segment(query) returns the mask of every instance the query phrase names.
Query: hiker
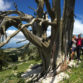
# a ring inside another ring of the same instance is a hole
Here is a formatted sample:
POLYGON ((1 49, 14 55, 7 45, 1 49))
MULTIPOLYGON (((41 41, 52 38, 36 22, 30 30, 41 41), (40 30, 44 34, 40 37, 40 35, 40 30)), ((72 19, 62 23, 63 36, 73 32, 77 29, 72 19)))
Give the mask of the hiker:
POLYGON ((72 38, 71 49, 70 59, 68 60, 72 60, 74 57, 76 49, 76 45, 77 41, 76 42, 76 38, 75 34, 72 38))
POLYGON ((81 48, 82 52, 82 56, 83 54, 83 37, 81 42, 82 42, 81 48))
POLYGON ((77 44, 77 59, 80 60, 81 49, 82 41, 81 34, 78 35, 77 44))

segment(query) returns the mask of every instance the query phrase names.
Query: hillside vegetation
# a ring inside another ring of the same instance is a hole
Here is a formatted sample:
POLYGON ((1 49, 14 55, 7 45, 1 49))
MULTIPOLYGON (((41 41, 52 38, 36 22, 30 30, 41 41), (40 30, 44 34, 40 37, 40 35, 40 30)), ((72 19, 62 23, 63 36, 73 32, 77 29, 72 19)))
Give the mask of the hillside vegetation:
POLYGON ((30 44, 29 46, 28 44, 21 47, 17 48, 15 48, 4 49, 2 50, 1 48, 0 52, 1 51, 0 53, 5 56, 8 56, 6 57, 11 59, 10 60, 6 60, 4 56, 3 59, 3 60, 7 62, 8 63, 5 67, 4 64, 2 68, 0 71, 0 83, 25 83, 24 79, 21 78, 21 74, 27 71, 27 69, 31 66, 29 65, 34 65, 40 63, 40 61, 41 63, 40 58, 38 54, 37 49, 34 45, 30 44))
MULTIPOLYGON (((0 71, 0 83, 25 83, 25 80, 21 77, 21 73, 22 74, 28 70, 32 65, 35 65, 41 63, 40 57, 38 53, 38 51, 36 47, 33 45, 31 44, 27 45, 29 44, 25 45, 21 47, 17 48, 1 49, 0 52, 0 61, 1 59, 1 55, 2 57, 3 55, 2 60, 4 64, 2 65, 2 69, 0 71)), ((81 63, 80 63, 78 68, 73 68, 75 67, 67 69, 65 72, 69 74, 70 78, 69 79, 65 79, 61 82, 59 83, 83 83, 83 55, 81 55, 81 61, 82 59, 81 63)))

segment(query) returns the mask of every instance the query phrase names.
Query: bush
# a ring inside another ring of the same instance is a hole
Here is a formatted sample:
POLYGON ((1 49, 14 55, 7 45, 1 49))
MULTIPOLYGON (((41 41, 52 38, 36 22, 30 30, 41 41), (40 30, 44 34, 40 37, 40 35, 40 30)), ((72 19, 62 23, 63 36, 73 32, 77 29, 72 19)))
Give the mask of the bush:
POLYGON ((16 55, 10 55, 9 58, 11 58, 11 61, 15 62, 18 61, 18 56, 16 55))
POLYGON ((8 64, 7 60, 8 58, 3 51, 3 50, 0 49, 0 69, 1 71, 3 66, 7 66, 8 64))
POLYGON ((21 76, 23 73, 24 72, 19 72, 17 75, 18 78, 21 78, 21 76))

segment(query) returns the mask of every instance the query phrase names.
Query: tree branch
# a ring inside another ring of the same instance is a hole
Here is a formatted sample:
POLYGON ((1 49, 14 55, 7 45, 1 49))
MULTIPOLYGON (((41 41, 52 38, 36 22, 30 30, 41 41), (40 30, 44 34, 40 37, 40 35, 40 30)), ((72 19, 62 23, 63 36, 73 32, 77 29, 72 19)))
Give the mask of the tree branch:
MULTIPOLYGON (((5 41, 0 43, 0 47, 1 47, 8 43, 10 39, 20 32, 24 27, 23 26, 20 28, 11 35, 8 37, 7 38, 5 41)), ((32 21, 31 23, 27 24, 27 27, 31 25, 32 21)), ((20 27, 19 24, 18 27, 20 27)), ((7 21, 6 20, 6 22, 7 22, 7 21)), ((2 26, 3 26, 3 25, 2 24, 2 26)), ((5 25, 5 27, 6 27, 6 26, 5 25)))
MULTIPOLYGON (((1 27, 4 26, 3 28, 5 28, 5 30, 11 26, 14 26, 18 28, 18 27, 22 20, 23 22, 24 20, 28 22, 28 24, 24 24, 19 26, 22 28, 23 28, 22 31, 23 33, 29 41, 30 41, 34 44, 40 47, 44 46, 45 47, 49 46, 45 43, 41 41, 43 40, 41 39, 35 35, 31 33, 31 32, 26 29, 26 27, 31 26, 32 26, 32 25, 35 21, 39 21, 41 23, 39 24, 46 23, 48 25, 54 26, 55 24, 56 26, 56 23, 48 22, 50 21, 40 18, 33 18, 32 16, 25 14, 22 15, 24 16, 5 16, 4 20, 2 22, 1 27)), ((12 13, 14 12, 13 10, 12 13)), ((10 13, 11 13, 11 12, 10 11, 10 13)), ((9 40, 8 39, 8 41, 9 41, 9 40)))
POLYGON ((12 37, 13 37, 21 31, 19 30, 16 31, 11 35, 8 37, 7 38, 5 41, 0 43, 0 47, 1 47, 8 43, 12 37))
POLYGON ((22 30, 22 31, 26 38, 27 39, 35 45, 39 47, 42 47, 43 46, 43 42, 36 36, 28 30, 25 28, 23 29, 22 30))
MULTIPOLYGON (((41 27, 44 22, 46 25, 56 26, 56 22, 58 21, 53 22, 49 22, 49 20, 47 20, 40 18, 34 18, 31 22, 31 26, 35 21, 39 21, 40 23, 40 25, 41 27)), ((28 24, 24 24, 23 27, 27 27, 28 24)))
MULTIPOLYGON (((18 20, 19 18, 17 18, 16 17, 14 18, 13 16, 10 21, 10 17, 9 17, 9 20, 8 19, 4 21, 4 22, 1 27, 4 25, 5 26, 5 28, 10 27, 12 25, 12 26, 15 26, 16 25, 17 28, 21 30, 22 29, 22 31, 25 36, 30 41, 35 45, 39 47, 45 46, 46 47, 47 45, 41 41, 41 39, 33 34, 25 28, 27 26, 28 27, 28 26, 31 26, 35 22, 36 19, 35 18, 30 22, 28 24, 19 25, 20 24, 20 21, 18 20), (7 23, 9 26, 6 26, 7 23), (14 23, 12 23, 14 21, 14 23), (19 27, 21 27, 21 29, 19 27), (19 21, 19 24, 18 21, 19 21), (12 20, 12 22, 11 21, 12 20), (12 23, 12 24, 11 23, 12 23)), ((13 36, 15 36, 19 31, 16 32, 16 33, 13 34, 13 35, 9 36, 6 41, 0 44, 2 46, 9 42, 8 42, 13 36)), ((6 30, 6 29, 5 30, 6 30)))
MULTIPOLYGON (((22 31, 26 38, 35 45, 39 47, 44 47, 42 46, 47 47, 49 46, 45 43, 41 41, 43 40, 41 39, 37 36, 35 35, 25 28, 24 27, 27 27, 28 25, 28 24, 24 24, 20 27, 24 28, 23 30, 22 28, 22 31)), ((34 18, 29 24, 30 24, 30 26, 34 24, 33 23, 37 20, 39 19, 37 18, 38 19, 34 18)))
POLYGON ((49 0, 44 0, 44 1, 46 5, 47 10, 49 14, 52 19, 55 17, 54 12, 52 10, 50 6, 49 0))
POLYGON ((29 6, 28 8, 34 10, 32 11, 37 12, 37 10, 29 6))
POLYGON ((14 2, 14 5, 16 9, 17 12, 18 9, 17 4, 14 2))
POLYGON ((57 20, 54 21, 56 22, 49 22, 49 20, 41 19, 42 18, 37 18, 37 20, 41 21, 40 24, 41 25, 44 23, 49 26, 49 25, 53 26, 57 26, 56 25, 57 20))
POLYGON ((42 18, 43 16, 43 11, 44 13, 43 9, 44 5, 44 0, 35 0, 35 1, 37 4, 37 17, 42 18))
POLYGON ((25 14, 23 12, 14 10, 10 10, 6 11, 0 11, 0 16, 6 16, 12 14, 17 14, 23 16, 25 14))

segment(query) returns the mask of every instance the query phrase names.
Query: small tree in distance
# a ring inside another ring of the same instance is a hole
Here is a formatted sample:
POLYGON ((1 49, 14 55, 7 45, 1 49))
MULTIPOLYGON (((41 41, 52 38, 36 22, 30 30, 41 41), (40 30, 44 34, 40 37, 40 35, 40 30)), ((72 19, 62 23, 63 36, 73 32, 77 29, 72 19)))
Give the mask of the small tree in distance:
POLYGON ((47 74, 48 73, 53 73, 55 75, 59 72, 56 72, 57 69, 63 61, 67 55, 68 53, 68 41, 71 40, 73 30, 74 18, 74 12, 75 0, 64 0, 64 5, 63 14, 61 17, 61 13, 60 0, 52 0, 52 8, 49 0, 35 0, 36 4, 37 4, 37 8, 36 13, 37 13, 36 17, 35 17, 31 15, 26 14, 18 10, 17 6, 15 6, 16 8, 16 10, 11 10, 0 12, 0 38, 4 39, 2 37, 3 36, 7 37, 6 36, 6 31, 9 27, 13 26, 17 28, 18 30, 11 35, 6 38, 5 39, 6 40, 0 43, 0 47, 1 47, 7 43, 8 43, 9 40, 17 34, 18 34, 18 32, 22 31, 22 32, 26 38, 28 40, 36 46, 37 46, 39 54, 40 54, 42 61, 43 67, 42 65, 42 70, 41 74, 42 76, 47 74), (49 37, 48 38, 46 32, 49 25, 51 26, 51 36, 49 37), (30 25, 32 28, 32 32, 27 29, 30 25), (16 14, 19 16, 7 16, 11 14, 16 14), (26 21, 27 22, 26 24, 22 24, 22 21, 26 21), (44 4, 46 7, 46 11, 44 11, 44 4), (51 21, 51 23, 48 19, 49 16, 51 21), (48 14, 48 18, 47 16, 48 14))

